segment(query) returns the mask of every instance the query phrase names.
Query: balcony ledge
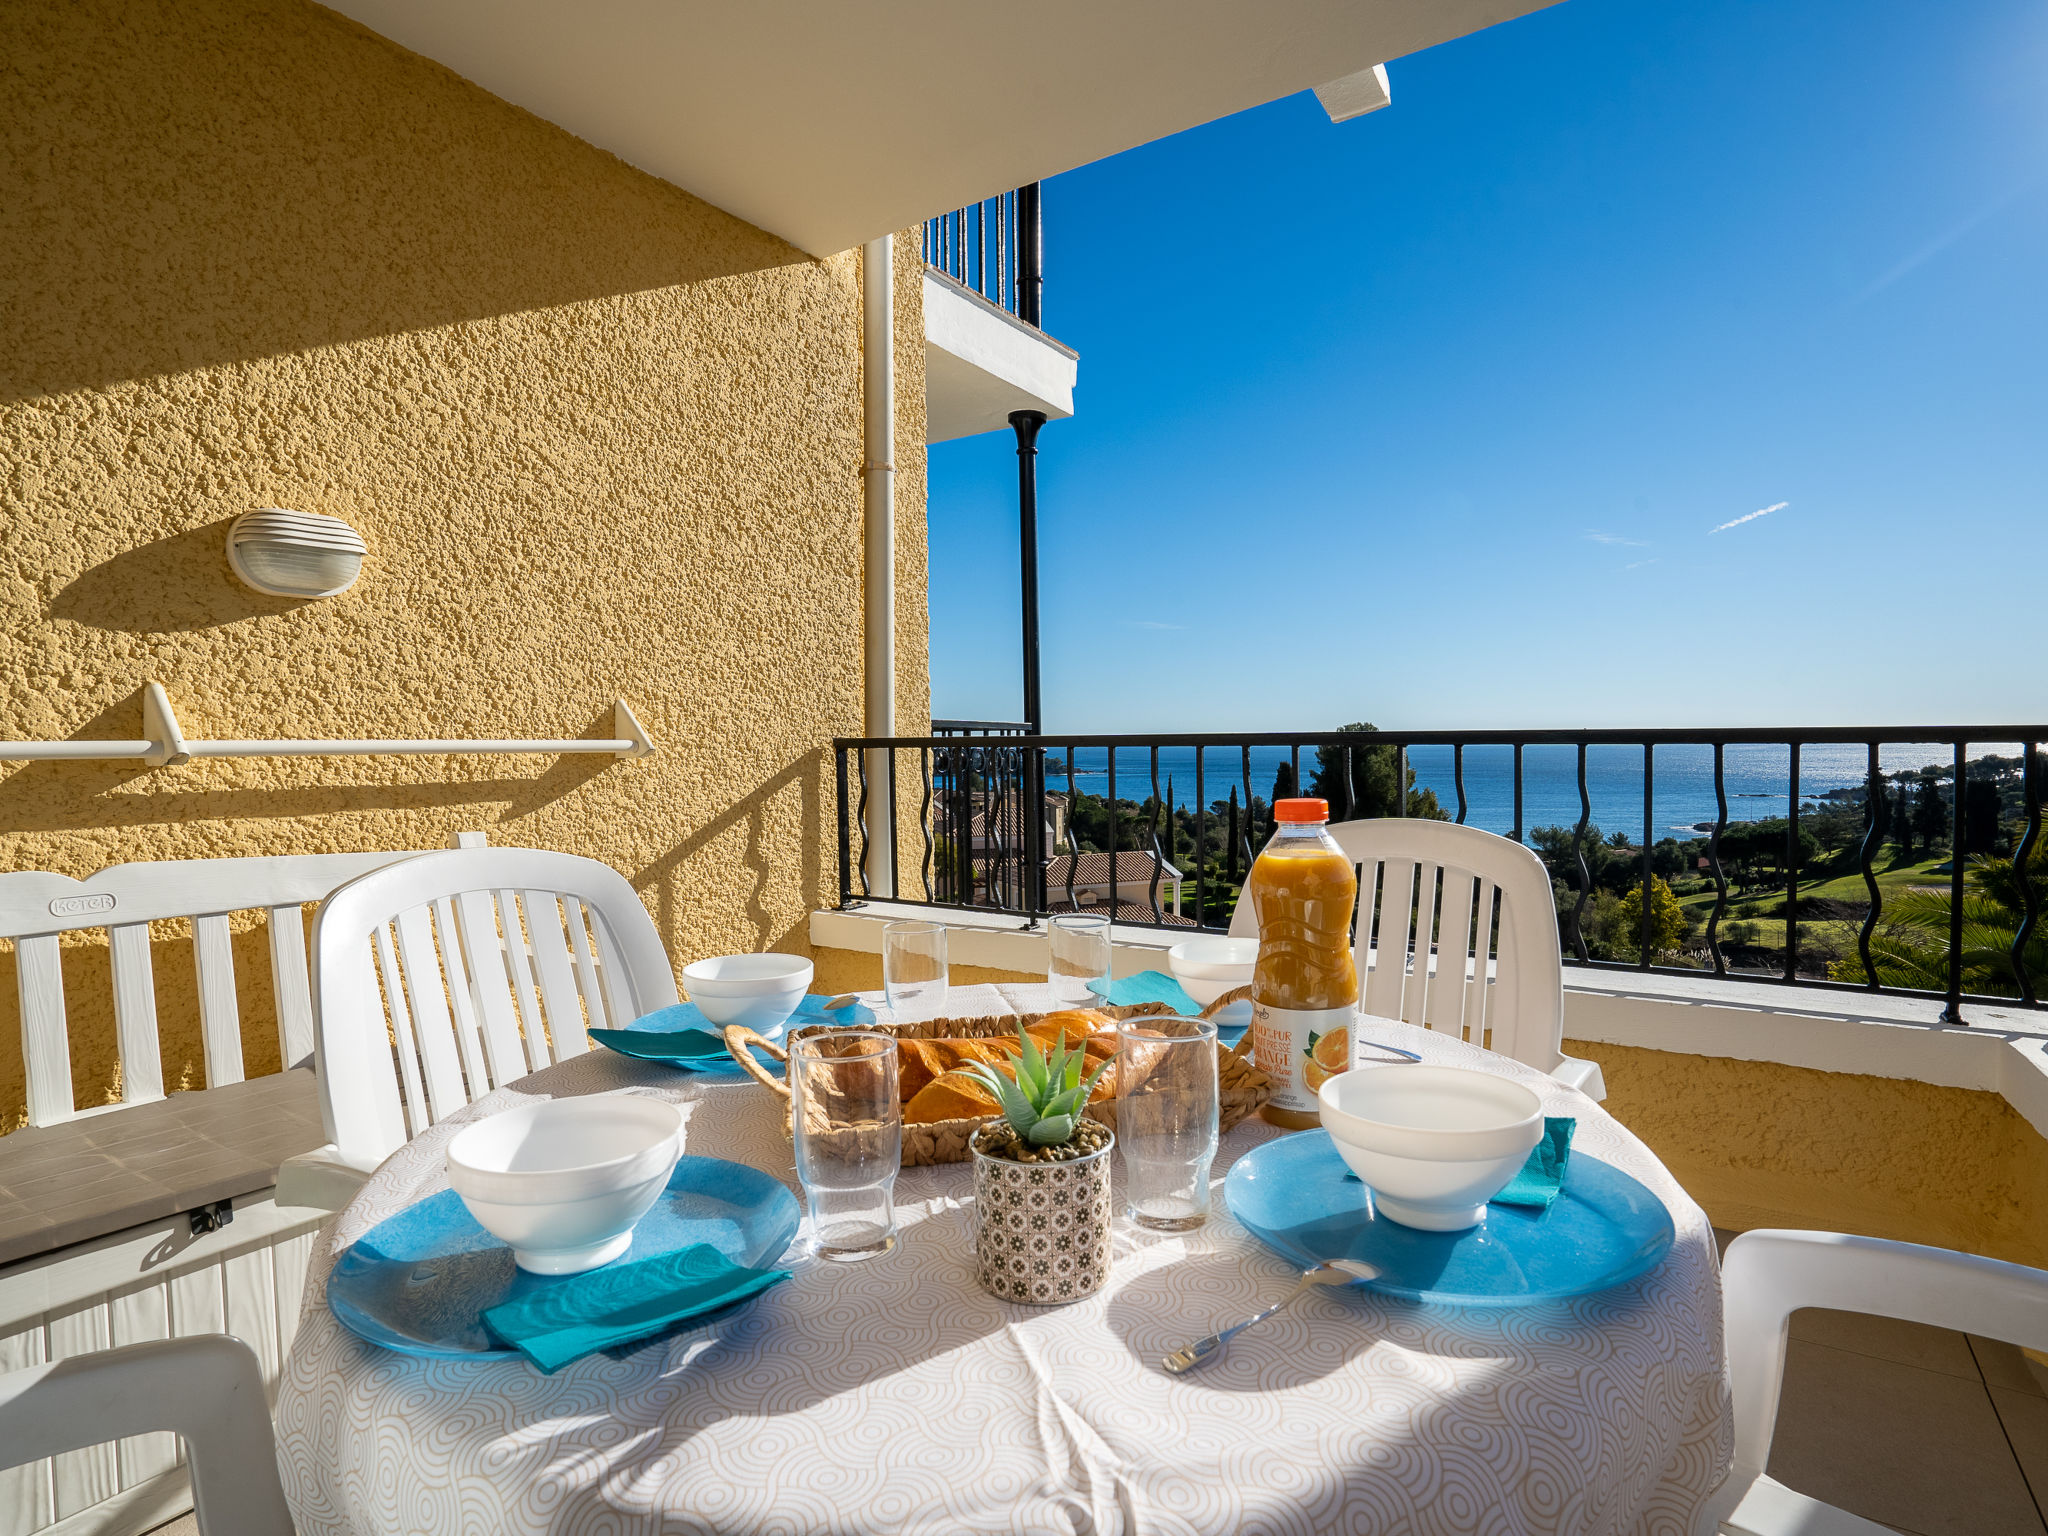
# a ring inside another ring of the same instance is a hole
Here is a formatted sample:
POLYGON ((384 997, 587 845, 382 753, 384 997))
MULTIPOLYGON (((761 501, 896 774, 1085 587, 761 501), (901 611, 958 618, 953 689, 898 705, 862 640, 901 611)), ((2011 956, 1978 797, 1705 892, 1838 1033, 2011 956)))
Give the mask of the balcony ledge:
MULTIPOLYGON (((1808 990, 1770 982, 1624 974, 1566 969, 1565 1049, 1578 1042, 1781 1065, 1999 1094, 2041 1136, 2048 1137, 2048 1013, 1965 1003, 1966 1026, 1942 1024, 1937 1001, 1808 990)), ((1043 976, 1047 958, 1045 932, 1012 915, 948 910, 871 900, 855 909, 815 911, 809 924, 814 947, 880 955, 882 929, 888 922, 914 919, 946 922, 952 964, 1028 977, 1043 976)), ((1117 924, 1112 930, 1114 976, 1166 968, 1166 949, 1181 936, 1117 924)))
POLYGON ((1009 412, 1035 409, 1052 421, 1072 415, 1079 354, 938 270, 926 269, 923 298, 926 334, 927 442, 934 443, 1008 428, 1009 412))

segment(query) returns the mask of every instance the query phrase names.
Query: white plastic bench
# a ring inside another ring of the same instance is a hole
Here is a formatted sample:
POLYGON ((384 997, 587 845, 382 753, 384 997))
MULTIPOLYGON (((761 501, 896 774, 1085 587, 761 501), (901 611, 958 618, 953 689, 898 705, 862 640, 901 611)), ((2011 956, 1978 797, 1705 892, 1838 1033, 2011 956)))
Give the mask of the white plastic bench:
MULTIPOLYGON (((295 1329, 313 1232, 329 1212, 277 1204, 273 1189, 279 1163, 324 1141, 312 1069, 315 1029, 303 910, 348 881, 426 850, 122 864, 81 881, 49 872, 0 873, 0 940, 13 940, 30 1126, 0 1138, 0 1372, 18 1371, 108 1347, 226 1331, 252 1347, 270 1390, 295 1329), (80 1106, 74 1101, 64 956, 67 935, 103 929, 121 1075, 121 1103, 80 1106), (152 922, 191 921, 206 1089, 166 1095, 160 1061, 152 922), (265 924, 282 1073, 246 1080, 242 1047, 242 1001, 231 938, 236 914, 247 912, 265 924)), ((82 1532, 126 1536, 173 1518, 192 1504, 175 1438, 155 1435, 76 1450, 0 1471, 0 1536, 82 1532)))

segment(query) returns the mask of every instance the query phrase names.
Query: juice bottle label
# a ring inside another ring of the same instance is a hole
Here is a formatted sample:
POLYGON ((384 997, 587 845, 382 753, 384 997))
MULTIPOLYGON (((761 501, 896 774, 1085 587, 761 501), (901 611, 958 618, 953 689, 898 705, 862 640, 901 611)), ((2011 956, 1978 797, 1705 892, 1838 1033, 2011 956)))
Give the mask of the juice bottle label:
POLYGON ((1254 1002, 1252 1026, 1254 1063, 1273 1079, 1272 1107, 1311 1115, 1319 1112, 1318 1092, 1324 1080, 1350 1067, 1350 1028, 1356 1013, 1355 1005, 1321 1009, 1285 1009, 1254 1002))

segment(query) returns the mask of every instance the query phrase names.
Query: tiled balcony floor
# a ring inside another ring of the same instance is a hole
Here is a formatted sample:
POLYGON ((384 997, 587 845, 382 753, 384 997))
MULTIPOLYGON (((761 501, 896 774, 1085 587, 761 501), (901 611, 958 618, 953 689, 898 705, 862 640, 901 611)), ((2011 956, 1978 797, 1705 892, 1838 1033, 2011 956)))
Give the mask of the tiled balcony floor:
MULTIPOLYGON (((1810 1310, 1795 1315, 1769 1471, 1790 1487, 1913 1536, 2048 1536, 2048 1370, 2032 1366, 2015 1346, 1926 1326, 1841 1312, 1810 1310)), ((159 1529, 158 1536, 197 1536, 190 1516, 159 1529)))

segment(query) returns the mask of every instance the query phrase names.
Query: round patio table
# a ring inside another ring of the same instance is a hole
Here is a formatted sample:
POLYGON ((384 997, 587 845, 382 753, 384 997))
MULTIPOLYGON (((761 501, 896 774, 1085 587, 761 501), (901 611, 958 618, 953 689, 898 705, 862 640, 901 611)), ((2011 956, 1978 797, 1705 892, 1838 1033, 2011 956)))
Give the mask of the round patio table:
MULTIPOLYGON (((974 1281, 970 1168, 905 1169, 896 1186, 901 1238, 891 1255, 847 1266, 788 1255, 795 1277, 729 1317, 614 1358, 597 1354, 544 1377, 521 1361, 444 1362, 390 1354, 343 1331, 323 1301, 332 1257, 371 1225, 446 1185, 444 1148, 463 1122, 536 1098, 651 1089, 683 1106, 687 1152, 745 1161, 797 1185, 778 1101, 748 1079, 695 1076, 593 1050, 493 1094, 394 1153, 320 1239, 276 1408, 281 1470, 300 1534, 353 1532, 1305 1533, 1691 1532, 1730 1459, 1731 1434, 1714 1241, 1704 1214, 1641 1143, 1590 1100, 1533 1070, 1439 1034, 1374 1020, 1373 1036, 1440 1062, 1486 1066, 1538 1088, 1549 1112, 1578 1118, 1574 1148, 1623 1168, 1665 1200, 1677 1227, 1674 1248, 1651 1273, 1608 1292, 1531 1307, 1480 1309, 1403 1303, 1360 1289, 1314 1291, 1189 1378, 1168 1378, 1157 1363, 1170 1349, 1259 1309, 1286 1291, 1296 1272, 1241 1229, 1223 1207, 1221 1179, 1233 1160, 1278 1132, 1253 1119, 1222 1139, 1212 1220, 1195 1234, 1154 1236, 1120 1222, 1110 1284, 1091 1299, 1048 1310, 995 1301, 974 1281)), ((1043 987, 954 988, 951 1013, 1044 1009, 1043 987)))

